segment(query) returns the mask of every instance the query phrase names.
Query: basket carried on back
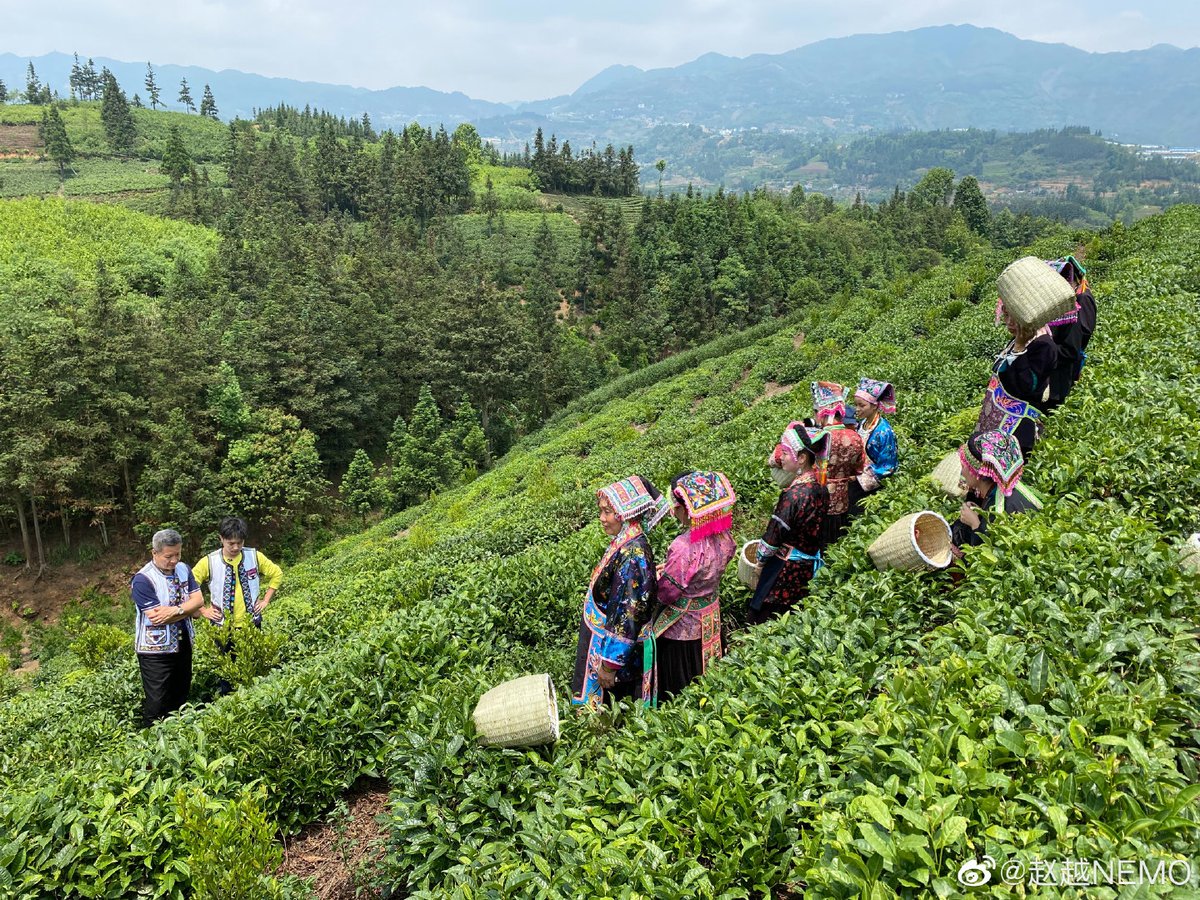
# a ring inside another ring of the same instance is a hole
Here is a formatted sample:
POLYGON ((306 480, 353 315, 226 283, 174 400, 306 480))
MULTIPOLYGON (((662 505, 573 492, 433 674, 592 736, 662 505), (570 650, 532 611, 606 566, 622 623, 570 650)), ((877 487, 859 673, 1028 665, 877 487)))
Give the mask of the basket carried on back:
POLYGON ((906 571, 932 570, 944 568, 951 563, 951 534, 949 525, 941 515, 930 511, 922 511, 901 518, 876 539, 867 551, 877 569, 895 568, 906 571))
POLYGON ((1185 543, 1180 550, 1180 565, 1186 571, 1194 572, 1200 575, 1200 533, 1192 535, 1185 543))
POLYGON ((952 497, 964 497, 966 492, 961 479, 961 462, 957 451, 952 451, 941 460, 931 473, 930 477, 944 493, 952 497))
POLYGON ((737 578, 752 591, 757 589, 758 582, 761 571, 761 566, 757 564, 757 558, 758 540, 745 543, 738 555, 737 578))
POLYGON ((472 715, 473 722, 480 742, 485 745, 505 747, 532 747, 556 742, 559 737, 560 727, 556 694, 549 674, 537 674, 516 678, 490 689, 480 699, 472 715))
POLYGON ((1028 256, 1017 260, 1006 267, 997 279, 997 290, 1005 308, 1014 319, 1027 327, 1038 328, 1055 319, 1059 318, 1075 309, 1075 290, 1065 278, 1039 258, 1028 256))

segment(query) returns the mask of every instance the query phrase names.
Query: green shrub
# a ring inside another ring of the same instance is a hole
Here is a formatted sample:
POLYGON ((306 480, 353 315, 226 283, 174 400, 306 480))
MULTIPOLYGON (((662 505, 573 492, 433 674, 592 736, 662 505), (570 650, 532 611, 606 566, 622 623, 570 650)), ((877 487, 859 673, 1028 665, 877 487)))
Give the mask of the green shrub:
POLYGON ((281 862, 282 854, 274 840, 274 829, 263 811, 264 790, 251 791, 231 802, 214 802, 201 791, 189 793, 181 790, 175 795, 175 808, 179 819, 183 845, 188 848, 185 878, 171 879, 169 873, 160 883, 162 890, 169 892, 174 889, 176 880, 190 887, 188 896, 197 900, 271 900, 282 896, 281 889, 269 875, 281 862))
POLYGON ((128 653, 131 645, 131 636, 127 630, 110 625, 96 624, 85 628, 76 640, 71 642, 69 648, 86 668, 94 670, 102 668, 112 662, 119 654, 128 653))

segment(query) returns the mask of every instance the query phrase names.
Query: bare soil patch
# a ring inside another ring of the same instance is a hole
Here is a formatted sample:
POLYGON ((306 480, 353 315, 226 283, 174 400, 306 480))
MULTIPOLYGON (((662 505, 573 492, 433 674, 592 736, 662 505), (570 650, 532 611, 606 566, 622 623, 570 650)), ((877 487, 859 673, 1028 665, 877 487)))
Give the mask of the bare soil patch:
MULTIPOLYGON (((21 567, 0 567, 0 620, 20 628, 34 620, 53 625, 58 621, 65 606, 89 588, 110 596, 120 596, 128 590, 131 579, 149 558, 147 552, 133 537, 116 543, 93 560, 83 562, 73 559, 49 566, 38 579, 36 564, 31 571, 21 567), (31 610, 31 614, 21 615, 25 610, 31 610)), ((0 555, 22 549, 19 540, 0 543, 0 555)))
POLYGON ((42 144, 37 125, 20 125, 2 124, 0 128, 0 151, 11 153, 31 153, 40 151, 42 144))
POLYGON ((366 869, 379 858, 382 851, 380 844, 385 831, 375 818, 387 810, 388 784, 381 779, 360 779, 346 796, 348 814, 336 815, 305 827, 298 836, 284 841, 284 860, 277 873, 313 879, 314 896, 322 900, 350 900, 379 897, 379 893, 364 884, 356 885, 356 877, 362 880, 366 869))
POLYGON ((798 332, 793 338, 792 343, 793 349, 799 349, 804 343, 806 339, 806 336, 804 332, 798 332))

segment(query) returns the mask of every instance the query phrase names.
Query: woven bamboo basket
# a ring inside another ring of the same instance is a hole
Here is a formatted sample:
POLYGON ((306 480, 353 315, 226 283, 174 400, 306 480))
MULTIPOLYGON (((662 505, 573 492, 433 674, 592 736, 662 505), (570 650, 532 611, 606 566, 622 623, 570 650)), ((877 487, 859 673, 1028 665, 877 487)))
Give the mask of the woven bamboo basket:
POLYGON ((1200 574, 1200 533, 1192 535, 1185 543, 1180 551, 1180 562, 1181 566, 1184 570, 1194 572, 1200 574))
POLYGON ((1038 328, 1074 309, 1075 293, 1070 283, 1038 257, 1029 256, 1019 259, 1007 266, 997 279, 997 289, 1007 311, 1019 322, 1028 327, 1038 328))
POLYGON ((878 569, 894 568, 906 571, 932 570, 944 568, 951 562, 951 532, 946 520, 939 514, 929 511, 922 511, 901 518, 876 539, 867 552, 878 569))
POLYGON ((761 570, 761 566, 757 564, 756 555, 759 541, 748 541, 742 548, 738 556, 737 577, 743 584, 751 590, 756 590, 761 570))
POLYGON ((966 491, 962 482, 961 469, 961 462, 957 451, 952 451, 942 459, 934 469, 930 476, 940 489, 949 496, 959 498, 965 496, 966 491))
POLYGON ((480 699, 472 715, 478 739, 484 745, 504 747, 532 747, 556 742, 559 737, 560 727, 556 694, 549 674, 537 674, 520 677, 501 684, 487 691, 480 699))

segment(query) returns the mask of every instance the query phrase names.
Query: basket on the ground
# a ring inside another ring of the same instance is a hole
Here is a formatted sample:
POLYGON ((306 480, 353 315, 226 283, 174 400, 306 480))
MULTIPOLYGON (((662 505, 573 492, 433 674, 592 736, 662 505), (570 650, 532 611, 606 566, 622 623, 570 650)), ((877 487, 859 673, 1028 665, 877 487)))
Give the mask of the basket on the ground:
POLYGON ((757 562, 758 541, 754 540, 744 544, 738 556, 737 577, 742 583, 752 591, 757 589, 758 582, 762 567, 757 562))
POLYGON ((1195 533, 1185 543, 1180 551, 1180 563, 1183 570, 1200 573, 1200 533, 1195 533))
POLYGON ((906 571, 912 571, 940 569, 948 566, 952 559, 950 527, 942 516, 932 511, 922 511, 901 518, 878 537, 867 551, 877 569, 895 568, 906 571))
POLYGON ((1016 321, 1028 327, 1037 328, 1072 311, 1075 307, 1075 291, 1068 281, 1038 257, 1028 256, 1017 260, 1007 266, 997 279, 997 290, 1005 308, 1016 321))
POLYGON ((560 730, 558 707, 554 686, 548 673, 519 677, 492 688, 481 697, 472 715, 473 722, 480 742, 486 745, 505 747, 531 747, 557 742, 560 730))
POLYGON ((952 451, 941 460, 931 473, 931 478, 943 492, 952 497, 962 497, 966 495, 961 475, 962 470, 960 458, 957 451, 952 451))

